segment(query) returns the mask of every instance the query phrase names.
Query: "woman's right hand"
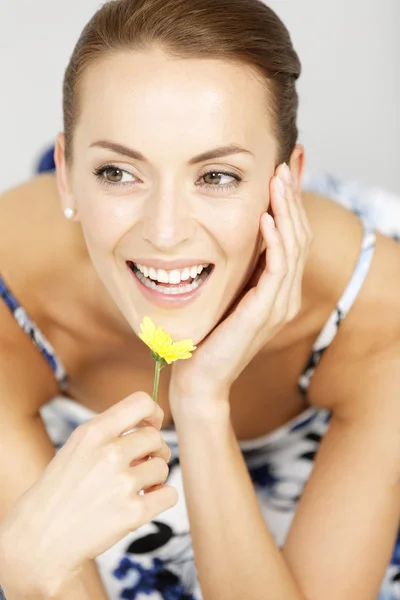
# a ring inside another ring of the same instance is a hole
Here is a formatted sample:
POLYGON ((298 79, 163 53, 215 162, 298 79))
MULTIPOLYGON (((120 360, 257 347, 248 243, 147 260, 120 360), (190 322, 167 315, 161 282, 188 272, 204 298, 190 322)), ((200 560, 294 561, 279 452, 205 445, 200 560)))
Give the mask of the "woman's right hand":
POLYGON ((169 485, 163 485, 169 473, 168 464, 171 453, 160 434, 164 412, 144 391, 133 394, 76 428, 35 484, 24 493, 1 523, 1 555, 6 557, 7 580, 14 576, 17 580, 29 573, 34 582, 42 583, 55 589, 77 575, 87 560, 94 558, 108 549, 129 533, 177 503, 177 491, 169 485))

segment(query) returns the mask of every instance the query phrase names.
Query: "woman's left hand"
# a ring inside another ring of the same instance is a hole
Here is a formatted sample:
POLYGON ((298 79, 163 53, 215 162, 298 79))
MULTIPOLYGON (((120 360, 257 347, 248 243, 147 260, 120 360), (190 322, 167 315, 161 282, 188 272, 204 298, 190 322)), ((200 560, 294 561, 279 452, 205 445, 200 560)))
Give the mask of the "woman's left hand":
POLYGON ((271 181, 271 206, 274 219, 266 212, 261 217, 260 229, 267 248, 262 254, 251 279, 233 308, 217 327, 200 343, 190 359, 175 362, 172 367, 170 390, 171 409, 185 399, 211 397, 228 399, 231 385, 253 358, 277 332, 296 316, 301 306, 301 295, 304 266, 313 236, 303 207, 300 194, 296 193, 292 185, 290 170, 286 165, 280 165, 271 181))

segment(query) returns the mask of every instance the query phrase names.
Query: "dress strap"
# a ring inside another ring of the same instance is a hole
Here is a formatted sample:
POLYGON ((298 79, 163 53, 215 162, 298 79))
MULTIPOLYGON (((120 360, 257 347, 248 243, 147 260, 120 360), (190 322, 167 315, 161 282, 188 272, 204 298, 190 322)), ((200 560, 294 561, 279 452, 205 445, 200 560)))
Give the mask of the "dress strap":
POLYGON ((7 286, 0 273, 0 296, 13 315, 18 324, 31 339, 33 343, 41 353, 51 368, 59 385, 61 391, 65 391, 68 387, 68 377, 61 360, 57 355, 53 347, 34 322, 29 316, 26 311, 20 304, 7 286))
POLYGON ((313 345, 312 352, 298 381, 298 389, 303 396, 306 396, 313 376, 316 368, 321 359, 322 355, 332 342, 335 337, 342 322, 348 313, 356 299, 369 271, 373 256, 376 244, 376 234, 374 229, 363 224, 364 229, 360 254, 351 278, 337 305, 333 311, 321 332, 313 345))

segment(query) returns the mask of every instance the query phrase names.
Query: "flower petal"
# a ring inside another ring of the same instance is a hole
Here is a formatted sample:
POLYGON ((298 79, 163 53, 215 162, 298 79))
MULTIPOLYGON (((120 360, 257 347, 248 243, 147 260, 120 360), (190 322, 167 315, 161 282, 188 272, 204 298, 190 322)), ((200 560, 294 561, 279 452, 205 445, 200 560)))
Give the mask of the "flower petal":
POLYGON ((141 333, 138 334, 140 338, 151 350, 156 356, 163 360, 168 364, 180 359, 186 359, 192 356, 191 352, 197 348, 193 344, 192 340, 189 339, 174 343, 170 335, 165 332, 161 327, 156 328, 156 327, 149 317, 146 316, 140 325, 141 333))

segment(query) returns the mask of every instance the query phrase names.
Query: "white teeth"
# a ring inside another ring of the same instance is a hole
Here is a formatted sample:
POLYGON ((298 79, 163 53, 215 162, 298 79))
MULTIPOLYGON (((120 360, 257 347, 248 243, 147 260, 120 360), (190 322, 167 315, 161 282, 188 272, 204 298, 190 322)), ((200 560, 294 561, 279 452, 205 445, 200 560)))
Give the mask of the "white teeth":
POLYGON ((180 270, 173 270, 169 272, 169 283, 172 284, 179 284, 181 280, 180 270))
POLYGON ((164 270, 159 269, 158 271, 157 269, 157 280, 162 283, 169 283, 169 278, 168 273, 164 270))
POLYGON ((160 284, 156 285, 156 283, 147 277, 145 277, 143 273, 137 270, 136 276, 145 286, 158 292, 167 295, 176 295, 188 293, 194 291, 197 287, 201 286, 207 277, 206 273, 197 278, 190 284, 177 286, 178 287, 167 287, 160 284))
POLYGON ((157 280, 157 273, 155 269, 151 267, 149 269, 148 276, 153 280, 157 280))
POLYGON ((181 280, 183 281, 187 281, 190 277, 190 270, 189 268, 185 268, 181 273, 181 280))
POLYGON ((149 267, 135 263, 138 270, 143 274, 145 278, 161 283, 177 285, 184 281, 188 280, 191 278, 195 280, 202 273, 205 268, 209 266, 208 264, 198 265, 191 267, 187 267, 181 270, 175 269, 169 271, 161 269, 156 269, 152 267, 149 267))

